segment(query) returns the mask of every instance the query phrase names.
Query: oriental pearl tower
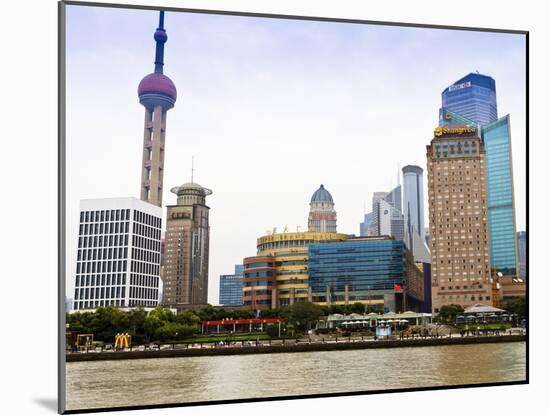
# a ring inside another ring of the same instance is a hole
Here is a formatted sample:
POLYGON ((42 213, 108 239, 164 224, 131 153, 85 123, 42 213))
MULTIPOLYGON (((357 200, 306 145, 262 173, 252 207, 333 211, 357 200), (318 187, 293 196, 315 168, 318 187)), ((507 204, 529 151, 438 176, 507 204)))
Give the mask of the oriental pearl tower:
POLYGON ((167 111, 173 107, 176 101, 177 95, 176 87, 170 78, 163 74, 164 43, 168 40, 164 25, 164 11, 160 11, 159 26, 153 35, 156 43, 155 66, 154 72, 145 76, 139 84, 138 89, 139 101, 145 108, 141 189, 141 199, 157 206, 162 207, 162 201, 166 121, 167 111))

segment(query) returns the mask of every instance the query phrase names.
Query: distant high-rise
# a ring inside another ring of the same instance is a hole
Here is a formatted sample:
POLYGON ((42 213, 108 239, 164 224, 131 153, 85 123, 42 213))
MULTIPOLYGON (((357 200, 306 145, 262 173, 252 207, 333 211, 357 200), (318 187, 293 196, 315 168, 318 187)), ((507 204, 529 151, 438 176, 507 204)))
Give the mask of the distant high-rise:
POLYGON ((239 306, 243 305, 243 275, 244 265, 235 265, 235 269, 234 274, 220 275, 219 290, 219 304, 226 306, 239 306))
POLYGON ((523 279, 527 277, 526 261, 527 253, 527 238, 526 231, 517 232, 518 259, 519 267, 519 277, 523 279))
POLYGON ((401 211, 401 185, 398 185, 389 192, 374 192, 372 200, 372 219, 367 230, 367 236, 392 236, 396 239, 403 240, 404 236, 404 220, 401 211))
POLYGON ((394 207, 398 212, 402 213, 402 187, 399 183, 397 186, 385 195, 384 199, 394 207))
POLYGON ((93 309, 102 306, 135 307, 154 307, 158 304, 160 272, 161 208, 132 197, 124 198, 88 199, 80 201, 80 219, 73 310, 93 309))
POLYGON ((336 212, 334 209, 334 202, 330 193, 325 189, 323 184, 321 184, 319 189, 315 191, 310 200, 310 210, 308 220, 308 231, 313 232, 329 232, 333 233, 337 231, 336 216, 336 212))
POLYGON ((368 234, 368 230, 372 222, 373 217, 373 213, 372 212, 364 215, 364 221, 360 223, 360 236, 367 236, 368 234))
POLYGON ((379 236, 391 236, 398 240, 404 240, 404 225, 403 216, 399 210, 397 209, 390 203, 384 199, 380 199, 377 204, 378 214, 378 228, 379 236))
POLYGON ((437 314, 443 305, 458 304, 464 307, 479 303, 493 305, 493 287, 491 279, 487 190, 485 170, 485 148, 474 127, 456 126, 448 129, 436 128, 435 135, 427 147, 429 209, 431 249, 432 301, 433 312, 437 314))
POLYGON ((494 78, 477 73, 470 73, 452 84, 442 92, 442 109, 440 112, 440 125, 444 116, 444 112, 443 108, 453 111, 469 119, 482 126, 497 120, 496 88, 494 78))
POLYGON ((177 195, 177 205, 167 206, 167 219, 165 256, 163 294, 163 304, 177 308, 184 308, 190 305, 207 304, 208 293, 209 243, 209 208, 206 204, 205 197, 212 194, 211 190, 203 187, 196 183, 190 182, 170 190, 177 195))
POLYGON ((369 226, 368 231, 368 236, 379 236, 380 234, 379 202, 384 199, 387 193, 385 192, 374 192, 372 198, 372 220, 369 226))
POLYGON ((138 94, 140 102, 145 108, 141 185, 140 199, 158 206, 162 206, 162 200, 165 151, 165 139, 167 111, 174 106, 177 96, 177 90, 172 80, 163 74, 164 56, 164 44, 167 40, 167 35, 164 26, 164 11, 160 11, 159 26, 153 35, 156 43, 155 66, 154 72, 144 77, 138 85, 138 94))
POLYGON ((425 238, 424 213, 423 178, 423 170, 420 166, 409 165, 402 168, 403 176, 403 188, 404 186, 403 204, 404 222, 406 227, 410 223, 411 227, 413 227, 423 240, 425 238))

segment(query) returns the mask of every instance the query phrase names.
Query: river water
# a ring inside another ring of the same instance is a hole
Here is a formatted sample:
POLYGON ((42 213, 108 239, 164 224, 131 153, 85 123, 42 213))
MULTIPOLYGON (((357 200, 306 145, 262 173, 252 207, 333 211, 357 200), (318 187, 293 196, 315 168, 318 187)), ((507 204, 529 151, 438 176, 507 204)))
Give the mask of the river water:
POLYGON ((459 345, 318 352, 192 357, 67 363, 67 409, 76 409, 192 402, 339 392, 366 391, 391 389, 526 380, 526 342, 513 343, 459 345))

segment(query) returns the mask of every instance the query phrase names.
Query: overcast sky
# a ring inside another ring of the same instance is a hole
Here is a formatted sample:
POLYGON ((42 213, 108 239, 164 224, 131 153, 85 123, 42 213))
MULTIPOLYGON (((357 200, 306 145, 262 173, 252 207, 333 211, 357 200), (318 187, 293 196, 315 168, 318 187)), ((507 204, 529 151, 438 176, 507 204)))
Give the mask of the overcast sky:
MULTIPOLYGON (((476 70, 496 80, 498 116, 511 114, 513 160, 517 230, 525 230, 526 184, 525 40, 523 35, 212 15, 166 12, 165 21, 167 35, 164 73, 173 80, 179 92, 176 104, 167 116, 164 204, 174 204, 177 198, 168 189, 191 180, 191 156, 195 157, 195 181, 215 192, 208 199, 211 226, 209 302, 217 305, 219 274, 233 273, 233 265, 256 253, 256 239, 273 227, 306 230, 310 196, 323 183, 335 200, 339 232, 358 234, 366 204, 369 211, 373 191, 389 191, 397 182, 397 169, 409 163, 426 168, 426 150, 437 124, 442 90, 466 74, 476 70)), ((79 199, 134 196, 139 198, 144 110, 137 99, 138 82, 154 69, 154 32, 158 24, 158 12, 67 5, 67 296, 73 296, 79 199)), ((426 196, 424 223, 428 224, 426 196)))

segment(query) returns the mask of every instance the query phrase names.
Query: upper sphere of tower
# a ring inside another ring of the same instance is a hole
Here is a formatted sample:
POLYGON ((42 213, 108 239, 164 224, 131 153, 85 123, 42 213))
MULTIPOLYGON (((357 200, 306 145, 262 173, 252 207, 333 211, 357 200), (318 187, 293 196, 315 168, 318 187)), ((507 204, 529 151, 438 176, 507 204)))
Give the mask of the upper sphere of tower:
POLYGON ((157 42, 161 42, 165 43, 167 40, 167 34, 165 30, 163 29, 157 29, 154 34, 154 40, 157 42))
POLYGON ((140 101, 140 103, 148 108, 153 108, 157 105, 161 105, 165 110, 173 107, 177 98, 177 90, 172 80, 162 73, 154 72, 144 77, 139 84, 138 89, 138 94, 140 101))
POLYGON ((311 198, 311 202, 333 202, 333 199, 330 193, 325 189, 323 184, 321 184, 319 189, 317 189, 314 193, 311 198))

